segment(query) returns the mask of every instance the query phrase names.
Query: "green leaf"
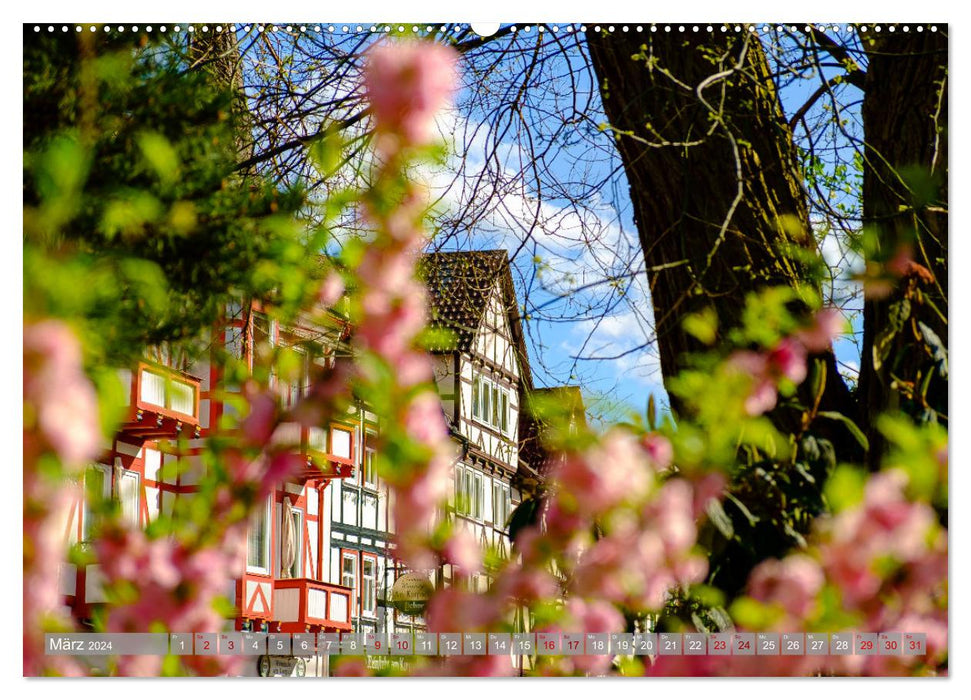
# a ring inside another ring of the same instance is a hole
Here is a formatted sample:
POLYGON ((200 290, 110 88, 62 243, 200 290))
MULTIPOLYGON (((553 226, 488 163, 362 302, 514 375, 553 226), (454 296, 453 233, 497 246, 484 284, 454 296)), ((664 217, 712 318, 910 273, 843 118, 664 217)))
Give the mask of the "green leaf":
POLYGON ((811 396, 813 397, 814 405, 818 405, 824 389, 826 385, 827 375, 827 367, 825 361, 821 359, 814 359, 812 367, 812 371, 810 380, 811 392, 811 396))
POLYGON ((748 521, 753 528, 760 519, 751 512, 737 497, 730 493, 725 496, 733 502, 742 514, 748 521))
POLYGON ((684 330, 704 344, 709 345, 713 344, 717 336, 717 315, 713 308, 709 307, 700 312, 686 316, 682 323, 684 330))
POLYGON ((931 349, 933 359, 939 363, 939 371, 942 378, 946 380, 948 377, 948 350, 938 335, 928 326, 922 322, 918 322, 918 326, 925 342, 931 349))
POLYGON ((869 443, 867 438, 857 425, 852 420, 840 413, 835 411, 821 411, 816 415, 829 419, 838 421, 843 423, 853 436, 865 450, 869 450, 869 443))
POLYGON ((142 132, 136 137, 138 146, 146 162, 163 183, 172 183, 179 178, 181 168, 179 156, 167 139, 160 134, 153 132, 142 132))
POLYGON ((841 465, 833 473, 828 480, 824 488, 825 497, 832 511, 838 513, 853 507, 863 502, 866 479, 866 474, 857 468, 847 465, 841 465))
POLYGON ((734 527, 731 519, 725 511, 722 502, 712 497, 705 506, 706 513, 709 519, 713 524, 726 539, 731 540, 734 535, 734 527))
POLYGON ((730 609, 731 616, 741 627, 752 630, 759 630, 768 628, 779 616, 780 611, 760 602, 748 597, 742 597, 735 600, 730 609))

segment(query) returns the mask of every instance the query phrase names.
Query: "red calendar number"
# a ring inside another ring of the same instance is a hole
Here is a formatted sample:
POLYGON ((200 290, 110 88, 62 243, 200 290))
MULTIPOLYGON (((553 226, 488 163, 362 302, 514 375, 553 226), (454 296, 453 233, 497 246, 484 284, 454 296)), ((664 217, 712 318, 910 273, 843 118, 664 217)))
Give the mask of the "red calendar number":
POLYGON ((726 642, 723 640, 714 640, 714 649, 717 651, 721 651, 726 650, 727 646, 726 642))

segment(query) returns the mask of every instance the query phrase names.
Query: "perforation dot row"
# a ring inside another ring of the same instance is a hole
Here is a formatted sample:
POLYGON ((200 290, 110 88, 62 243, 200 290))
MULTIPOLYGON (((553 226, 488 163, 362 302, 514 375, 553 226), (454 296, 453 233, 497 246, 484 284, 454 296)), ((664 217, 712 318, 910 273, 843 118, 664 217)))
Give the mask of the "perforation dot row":
MULTIPOLYGON (((456 33, 466 28, 465 25, 422 26, 362 25, 259 25, 199 26, 191 25, 157 26, 119 26, 74 25, 75 32, 82 32, 86 28, 91 32, 98 31, 124 33, 128 31, 136 34, 140 30, 150 33, 157 31, 161 33, 186 31, 191 32, 200 31, 204 33, 229 31, 235 33, 241 29, 247 34, 255 28, 258 33, 268 32, 305 33, 309 31, 317 33, 389 33, 394 30, 403 34, 409 27, 412 33, 440 31, 456 33)), ((594 31, 623 32, 663 32, 696 33, 701 31, 716 32, 716 25, 610 25, 606 26, 594 25, 594 31)), ((589 28, 585 25, 566 25, 562 26, 528 25, 520 27, 513 25, 508 28, 511 33, 536 31, 542 33, 547 31, 572 33, 576 31, 585 32, 589 28)), ((788 31, 795 32, 801 28, 796 25, 748 25, 746 31, 768 33, 774 29, 778 32, 788 31)), ((808 32, 813 29, 835 33, 853 31, 852 26, 826 25, 804 25, 801 31, 808 32)), ((898 30, 898 25, 861 25, 858 30, 862 32, 872 31, 878 33, 885 30, 892 33, 898 30)), ((741 25, 718 25, 717 30, 724 33, 731 31, 738 33, 744 31, 741 25)), ((68 25, 46 25, 46 32, 52 33, 59 30, 64 33, 71 31, 68 25)), ((903 25, 899 27, 902 32, 911 32, 911 25, 903 25)), ((33 32, 38 33, 45 29, 42 25, 34 25, 33 32)), ((912 29, 917 32, 925 32, 925 26, 918 25, 912 29)), ((939 30, 935 24, 926 28, 933 33, 939 30)))

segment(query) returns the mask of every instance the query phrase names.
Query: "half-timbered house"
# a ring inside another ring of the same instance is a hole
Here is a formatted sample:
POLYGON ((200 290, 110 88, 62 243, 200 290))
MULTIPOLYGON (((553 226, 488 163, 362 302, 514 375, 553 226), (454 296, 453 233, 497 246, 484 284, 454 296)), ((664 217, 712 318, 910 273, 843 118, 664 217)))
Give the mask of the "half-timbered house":
MULTIPOLYGON (((360 605, 360 591, 341 584, 339 565, 330 558, 331 495, 344 479, 357 479, 366 453, 361 408, 355 407, 346 416, 318 428, 288 422, 279 426, 272 439, 296 448, 307 460, 305 468, 275 488, 264 504, 256 509, 249 527, 246 558, 226 595, 235 605, 238 617, 227 621, 227 630, 282 632, 338 632, 351 630, 353 613, 360 605)), ((205 359, 192 364, 159 354, 154 362, 142 362, 119 373, 129 398, 125 420, 101 459, 85 472, 83 493, 71 512, 67 528, 68 543, 85 545, 96 519, 96 502, 109 499, 119 502, 122 520, 131 527, 145 527, 161 514, 171 514, 180 500, 192 499, 205 472, 198 454, 204 440, 221 427, 223 415, 233 410, 232 402, 222 400, 223 392, 239 391, 220 375, 219 364, 205 359)), ((313 364, 332 362, 346 339, 346 323, 330 312, 330 323, 322 325, 303 318, 285 329, 252 306, 228 308, 225 321, 215 333, 213 352, 227 352, 252 370, 275 349, 286 348, 297 357, 298 370, 286 379, 270 375, 269 386, 280 393, 284 407, 292 406, 308 387, 313 364)), ((60 588, 74 617, 83 623, 90 621, 97 606, 106 602, 99 566, 63 565, 60 588)), ((243 671, 256 674, 256 659, 243 671)))
MULTIPOLYGON (((376 473, 373 446, 380 422, 365 406, 354 406, 346 415, 327 426, 307 428, 296 423, 280 425, 273 438, 302 450, 308 467, 275 489, 264 506, 257 508, 249 528, 246 559, 227 594, 237 607, 237 618, 227 621, 227 629, 276 632, 407 632, 425 628, 421 615, 408 615, 392 602, 392 587, 406 572, 394 558, 392 494, 376 473)), ((511 555, 507 520, 520 500, 515 475, 522 468, 520 411, 533 385, 507 254, 504 250, 430 254, 422 258, 420 271, 429 288, 430 324, 441 332, 432 353, 435 381, 451 436, 460 447, 448 508, 442 513, 500 557, 511 555)), ((132 527, 143 527, 196 492, 204 472, 198 453, 204 440, 222 426, 233 402, 220 400, 221 392, 238 391, 219 372, 220 363, 179 361, 163 356, 119 372, 130 396, 126 419, 101 460, 86 472, 85 497, 77 502, 68 529, 71 543, 84 543, 95 519, 90 504, 101 497, 118 501, 122 515, 132 527)), ((271 354, 286 348, 300 369, 286 377, 269 376, 269 384, 281 394, 284 407, 292 406, 307 389, 315 365, 332 362, 347 351, 348 325, 332 310, 325 325, 305 317, 284 328, 254 306, 242 305, 227 310, 225 321, 213 335, 216 347, 243 362, 251 373, 264 366, 271 354)), ((91 620, 94 607, 105 601, 98 567, 64 566, 61 585, 67 603, 78 620, 91 620)), ((483 591, 489 584, 489 570, 459 574, 445 566, 426 575, 434 586, 460 585, 483 591)))
MULTIPOLYGON (((483 546, 503 558, 510 556, 508 518, 520 499, 514 478, 520 466, 520 412, 533 385, 508 255, 505 250, 434 253, 424 257, 421 268, 430 296, 430 325, 441 332, 434 348, 435 379, 451 434, 461 447, 461 456, 454 468, 452 498, 449 511, 457 526, 467 529, 483 546)), ((484 590, 489 584, 489 571, 473 573, 468 584, 475 590, 484 590)), ((444 586, 452 582, 453 573, 447 565, 442 572, 444 586)))

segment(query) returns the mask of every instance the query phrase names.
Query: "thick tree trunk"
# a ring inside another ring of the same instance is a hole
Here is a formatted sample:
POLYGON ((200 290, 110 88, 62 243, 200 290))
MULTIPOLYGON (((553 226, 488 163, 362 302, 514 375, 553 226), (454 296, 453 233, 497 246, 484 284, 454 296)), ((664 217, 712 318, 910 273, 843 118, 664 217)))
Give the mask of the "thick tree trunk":
MULTIPOLYGON (((189 57, 192 62, 193 67, 205 70, 212 76, 212 84, 221 89, 231 90, 233 94, 233 117, 236 134, 236 144, 239 155, 238 162, 248 161, 252 158, 255 146, 250 129, 252 121, 245 95, 243 77, 243 67, 236 35, 229 31, 211 31, 207 33, 195 32, 190 40, 189 47, 189 57)), ((243 177, 253 172, 242 172, 243 177)))
POLYGON ((868 252, 872 270, 889 269, 896 286, 887 296, 869 297, 865 303, 864 342, 861 365, 860 395, 869 418, 872 463, 874 467, 882 452, 882 438, 873 426, 877 413, 900 408, 916 418, 946 420, 948 384, 939 359, 934 360, 923 324, 947 346, 948 280, 948 235, 947 30, 917 33, 912 27, 910 32, 860 34, 868 59, 863 115, 866 165, 863 182, 863 224, 872 232, 868 252), (931 375, 925 396, 921 385, 931 375), (905 254, 920 268, 904 261, 905 254))
MULTIPOLYGON (((738 325, 746 294, 769 286, 805 284, 808 278, 792 248, 815 250, 790 131, 781 109, 763 49, 757 38, 746 33, 635 35, 588 33, 586 40, 599 81, 603 103, 629 181, 635 218, 648 270, 662 373, 666 381, 683 369, 685 353, 703 349, 681 326, 685 316, 709 306, 716 311, 720 330, 738 325)), ((827 364, 827 387, 821 407, 848 413, 853 404, 830 351, 820 356, 827 364)), ((778 422, 788 423, 792 417, 773 416, 778 422)), ((673 409, 683 410, 672 395, 673 409)))

